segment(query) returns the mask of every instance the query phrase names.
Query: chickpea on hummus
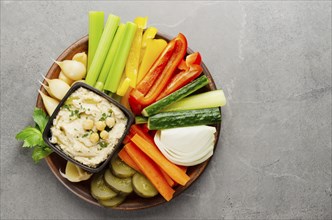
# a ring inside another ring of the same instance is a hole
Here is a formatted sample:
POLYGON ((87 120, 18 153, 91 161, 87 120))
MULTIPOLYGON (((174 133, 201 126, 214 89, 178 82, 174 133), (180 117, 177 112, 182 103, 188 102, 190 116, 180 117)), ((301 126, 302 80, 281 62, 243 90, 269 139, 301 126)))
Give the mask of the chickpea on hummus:
POLYGON ((52 136, 50 142, 56 145, 68 155, 77 161, 83 164, 94 168, 107 159, 108 155, 111 154, 125 131, 128 119, 122 111, 122 110, 104 98, 93 92, 81 87, 70 95, 62 107, 54 120, 51 129, 52 136))

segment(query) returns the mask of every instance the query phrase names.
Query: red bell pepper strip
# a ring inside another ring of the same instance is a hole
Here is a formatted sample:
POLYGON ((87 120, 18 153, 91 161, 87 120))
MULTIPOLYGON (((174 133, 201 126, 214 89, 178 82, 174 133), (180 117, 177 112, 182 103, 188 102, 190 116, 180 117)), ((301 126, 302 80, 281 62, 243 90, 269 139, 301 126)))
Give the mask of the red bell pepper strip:
POLYGON ((182 60, 178 67, 178 69, 183 70, 189 70, 189 69, 192 64, 196 64, 199 65, 201 64, 201 60, 202 60, 201 56, 199 52, 196 52, 191 54, 186 57, 186 60, 182 60))
POLYGON ((195 79, 200 75, 203 70, 201 66, 200 65, 201 61, 201 57, 199 53, 200 52, 196 52, 192 54, 191 54, 186 57, 186 61, 184 61, 180 64, 178 68, 183 70, 181 72, 176 74, 171 80, 164 91, 160 94, 156 100, 159 100, 168 95, 179 89, 195 79))
POLYGON ((132 90, 129 96, 129 102, 132 109, 135 114, 140 114, 142 108, 151 104, 155 101, 172 78, 174 72, 186 53, 187 47, 187 40, 183 34, 179 33, 177 37, 170 41, 162 53, 155 62, 146 75, 140 82, 135 89, 132 90))

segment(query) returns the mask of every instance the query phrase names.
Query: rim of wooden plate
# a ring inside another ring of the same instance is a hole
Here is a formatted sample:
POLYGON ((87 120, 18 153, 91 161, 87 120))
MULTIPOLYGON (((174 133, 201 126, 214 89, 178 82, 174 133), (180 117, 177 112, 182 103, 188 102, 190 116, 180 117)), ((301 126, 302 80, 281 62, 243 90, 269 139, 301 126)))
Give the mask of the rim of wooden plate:
MULTIPOLYGON (((90 181, 85 181, 78 183, 73 183, 62 177, 60 170, 63 172, 66 164, 65 160, 55 153, 53 153, 45 159, 48 166, 57 179, 71 192, 83 200, 91 204, 102 207, 90 194, 90 181)), ((136 210, 149 208, 166 203, 166 201, 159 195, 152 198, 146 199, 135 196, 130 196, 120 205, 111 209, 119 210, 136 210)), ((184 186, 179 186, 175 187, 174 197, 176 197, 193 184, 204 171, 213 156, 204 162, 198 165, 188 168, 187 174, 190 176, 190 181, 184 186)), ((56 60, 61 61, 67 59, 71 59, 75 53, 84 52, 88 52, 88 36, 86 35, 68 47, 56 60)), ((57 78, 60 72, 59 66, 54 62, 45 76, 47 78, 57 78)), ((209 78, 210 82, 206 89, 210 90, 216 90, 216 86, 212 77, 208 69, 202 61, 203 73, 209 78)), ((216 142, 214 148, 214 152, 218 143, 220 131, 220 122, 216 126, 217 131, 216 134, 216 142)), ((36 105, 37 107, 45 109, 40 95, 38 94, 36 105)), ((156 37, 170 41, 171 37, 169 35, 158 33, 156 37)), ((187 53, 189 54, 194 52, 188 47, 187 53)), ((40 90, 47 94, 47 93, 41 85, 40 90)), ((45 79, 43 83, 46 83, 45 79)))

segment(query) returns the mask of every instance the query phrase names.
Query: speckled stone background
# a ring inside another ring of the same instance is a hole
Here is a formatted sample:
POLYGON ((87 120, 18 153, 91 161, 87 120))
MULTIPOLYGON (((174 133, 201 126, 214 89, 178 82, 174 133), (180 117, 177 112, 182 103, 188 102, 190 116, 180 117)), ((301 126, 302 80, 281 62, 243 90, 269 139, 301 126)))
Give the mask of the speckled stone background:
POLYGON ((132 2, 80 1, 1 1, 1 219, 224 219, 332 219, 331 202, 332 195, 331 184, 331 1, 291 1, 242 1, 238 2, 222 1, 205 2, 153 1, 132 2), (24 127, 32 123, 32 114, 42 73, 45 74, 55 58, 72 43, 87 33, 88 10, 101 10, 121 16, 123 21, 133 20, 135 16, 149 15, 149 25, 156 26, 160 31, 175 36, 179 31, 186 35, 191 48, 201 52, 203 60, 211 72, 218 87, 224 89, 229 103, 223 109, 223 119, 220 141, 211 162, 206 170, 193 186, 169 203, 158 207, 139 211, 125 212, 95 207, 81 200, 58 182, 44 162, 36 165, 31 160, 29 150, 21 148, 21 144, 15 140, 15 134, 24 127))

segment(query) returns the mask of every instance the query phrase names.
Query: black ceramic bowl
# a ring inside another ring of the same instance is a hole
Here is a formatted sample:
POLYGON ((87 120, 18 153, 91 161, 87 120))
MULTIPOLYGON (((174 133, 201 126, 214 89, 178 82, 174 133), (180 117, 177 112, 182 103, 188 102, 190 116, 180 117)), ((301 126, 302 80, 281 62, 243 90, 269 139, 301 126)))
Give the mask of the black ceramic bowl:
POLYGON ((130 127, 134 121, 134 117, 130 111, 129 111, 123 106, 109 96, 102 92, 82 82, 78 82, 73 85, 69 90, 65 96, 54 111, 49 120, 47 124, 43 133, 43 139, 53 150, 55 152, 66 160, 70 161, 77 165, 83 169, 89 172, 94 173, 100 172, 109 162, 112 156, 117 150, 121 145, 124 138, 129 131, 130 127), (127 118, 127 123, 126 128, 123 134, 116 145, 114 147, 113 151, 110 153, 105 161, 101 163, 95 168, 85 165, 74 159, 68 155, 63 151, 56 145, 50 142, 50 138, 52 137, 51 128, 53 126, 53 122, 55 118, 58 114, 61 108, 71 94, 81 87, 91 91, 104 98, 122 110, 122 111, 127 118))

